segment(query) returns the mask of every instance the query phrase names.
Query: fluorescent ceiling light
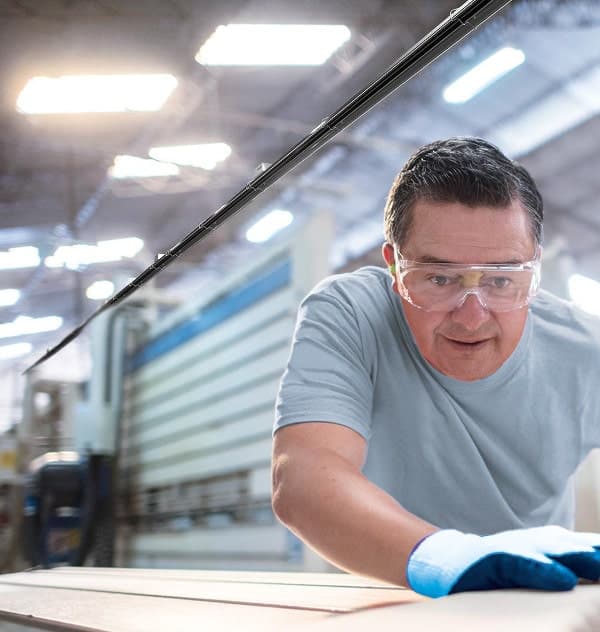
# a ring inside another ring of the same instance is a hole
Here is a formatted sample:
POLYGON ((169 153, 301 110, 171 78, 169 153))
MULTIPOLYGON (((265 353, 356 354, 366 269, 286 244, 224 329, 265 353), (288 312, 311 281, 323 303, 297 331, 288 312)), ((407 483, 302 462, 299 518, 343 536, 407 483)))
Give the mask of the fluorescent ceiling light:
POLYGON ((142 111, 155 111, 160 109, 177 84, 176 78, 168 74, 148 74, 146 75, 91 75, 48 77, 33 77, 27 83, 17 98, 17 111, 29 114, 111 112, 142 111))
POLYGON ((575 304, 588 313, 596 315, 600 315, 600 283, 586 276, 578 274, 572 274, 568 280, 568 288, 571 298, 575 304))
POLYGON ((230 146, 224 143, 211 143, 207 144, 156 147, 149 149, 149 156, 155 160, 180 165, 198 167, 208 170, 214 169, 218 163, 223 161, 231 154, 231 150, 230 146))
POLYGON ((0 269, 17 269, 22 268, 37 267, 40 262, 39 252, 37 248, 29 246, 12 248, 7 251, 0 252, 0 269))
POLYGON ((69 246, 59 246, 53 254, 45 259, 46 267, 53 268, 64 267, 75 270, 84 265, 107 262, 118 261, 125 257, 132 258, 141 250, 144 244, 143 240, 135 237, 100 241, 96 245, 82 244, 77 244, 69 246))
POLYGON ((352 35, 345 25, 296 25, 274 24, 229 24, 219 26, 199 50, 195 58, 198 63, 206 65, 321 65, 352 35))
POLYGON ((130 237, 128 238, 124 238, 109 240, 104 240, 97 242, 97 246, 100 251, 108 254, 113 253, 118 254, 122 257, 133 257, 138 254, 144 245, 144 241, 142 239, 135 237, 130 237))
POLYGON ((63 318, 56 316, 52 316, 37 318, 33 318, 25 316, 18 316, 13 322, 0 323, 0 338, 6 338, 38 333, 53 331, 58 329, 62 326, 63 318))
POLYGON ((96 281, 89 286, 86 291, 86 295, 89 299, 94 300, 101 300, 105 299, 109 297, 113 294, 114 290, 114 285, 111 281, 105 280, 99 280, 101 281, 96 281))
POLYGON ((126 155, 119 155, 114 158, 113 166, 109 168, 109 173, 110 177, 118 179, 156 177, 162 177, 175 175, 179 175, 179 169, 177 165, 165 162, 160 162, 155 160, 126 155))
POLYGON ((293 214, 285 210, 274 210, 262 218, 246 231, 246 236, 247 240, 254 243, 261 243, 266 241, 278 232, 289 225, 293 220, 293 214))
POLYGON ((21 343, 12 344, 8 345, 0 346, 0 359, 11 359, 19 357, 27 354, 31 352, 32 348, 32 343, 23 342, 21 343))
POLYGON ((20 296, 20 291, 16 289, 4 289, 0 291, 0 306, 10 306, 15 304, 19 300, 20 296))
POLYGON ((505 47, 495 53, 476 66, 445 88, 443 92, 444 99, 450 103, 464 103, 505 75, 523 63, 526 55, 520 50, 510 47, 505 47))

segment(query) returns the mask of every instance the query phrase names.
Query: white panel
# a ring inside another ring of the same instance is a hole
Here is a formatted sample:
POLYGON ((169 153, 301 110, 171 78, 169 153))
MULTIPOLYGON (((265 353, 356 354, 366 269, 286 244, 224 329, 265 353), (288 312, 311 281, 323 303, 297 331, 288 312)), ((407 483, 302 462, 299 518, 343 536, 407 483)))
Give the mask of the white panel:
POLYGON ((257 468, 251 472, 249 478, 249 496, 254 497, 271 496, 271 467, 257 468))
POLYGON ((179 462, 161 467, 141 467, 138 482, 139 486, 158 486, 176 483, 187 480, 196 480, 210 476, 214 476, 244 469, 267 465, 271 460, 272 440, 269 436, 264 439, 252 443, 236 447, 224 452, 218 452, 214 454, 179 462))
POLYGON ((216 402, 157 423, 147 427, 132 428, 130 432, 134 432, 136 445, 141 445, 148 441, 159 440, 168 441, 171 435, 183 432, 192 432, 201 427, 205 427, 225 418, 232 420, 248 417, 248 412, 262 406, 274 406, 280 378, 278 377, 252 389, 216 402))
POLYGON ((270 433, 273 426, 274 416, 272 409, 216 428, 204 429, 168 442, 168 438, 153 447, 144 448, 139 457, 134 457, 124 460, 126 464, 133 461, 141 463, 146 463, 162 459, 177 458, 183 459, 192 457, 198 459, 205 458, 202 454, 195 456, 199 451, 209 451, 227 443, 251 440, 258 434, 264 435, 270 433))
MULTIPOLYGON (((192 345, 191 342, 181 347, 181 365, 179 369, 171 368, 164 372, 160 379, 139 386, 131 392, 131 410, 136 409, 136 412, 148 402, 152 403, 162 397, 171 397, 171 391, 175 390, 179 391, 188 385, 195 388, 216 373, 223 370, 232 365, 238 364, 246 358, 260 353, 266 347, 270 347, 279 343, 289 349, 294 324, 291 318, 282 318, 260 329, 253 334, 241 338, 221 348, 215 348, 211 353, 197 354, 189 356, 187 347, 192 345)), ((160 359, 155 362, 156 366, 161 364, 160 359)))
POLYGON ((223 553, 230 555, 243 554, 252 551, 252 555, 271 554, 287 554, 287 534, 285 528, 281 525, 276 523, 269 525, 257 525, 239 526, 216 529, 193 529, 188 531, 169 533, 156 533, 140 534, 133 537, 128 548, 133 552, 138 553, 150 552, 154 554, 169 554, 200 555, 204 553, 216 554, 223 553))
POLYGON ((210 379, 210 367, 203 365, 198 377, 194 376, 195 371, 189 370, 190 376, 181 382, 183 389, 170 396, 167 392, 163 398, 147 406, 137 408, 131 417, 131 424, 140 428, 148 422, 152 423, 164 418, 177 417, 182 409, 194 408, 199 411, 203 411, 208 403, 219 397, 225 404, 235 389, 242 389, 262 379, 274 374, 279 376, 283 373, 289 354, 289 349, 286 345, 253 361, 244 364, 214 379, 210 379))
POLYGON ((128 379, 129 387, 138 387, 161 377, 175 369, 179 369, 181 364, 191 361, 199 354, 205 353, 229 343, 233 339, 238 339, 246 331, 259 323, 269 319, 279 313, 288 313, 291 319, 296 315, 291 288, 285 288, 254 305, 246 309, 238 315, 231 317, 221 324, 217 325, 204 334, 199 335, 191 339, 188 343, 174 349, 139 369, 128 379))

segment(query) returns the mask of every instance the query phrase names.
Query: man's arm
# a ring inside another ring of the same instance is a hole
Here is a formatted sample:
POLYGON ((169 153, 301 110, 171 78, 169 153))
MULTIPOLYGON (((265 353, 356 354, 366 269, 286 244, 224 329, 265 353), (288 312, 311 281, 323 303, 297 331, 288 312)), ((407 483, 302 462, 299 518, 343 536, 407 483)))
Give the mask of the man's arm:
POLYGON ((596 581, 600 578, 600 534, 574 532, 554 525, 510 530, 486 536, 480 536, 451 529, 439 529, 408 512, 390 496, 360 474, 366 451, 365 440, 351 429, 332 423, 310 422, 283 427, 275 433, 273 461, 273 508, 279 519, 324 557, 342 569, 395 584, 408 585, 421 594, 438 597, 462 591, 520 587, 544 590, 570 590, 577 584, 579 578, 596 581))
POLYGON ((366 442, 359 434, 342 425, 320 422, 291 424, 275 432, 272 464, 273 486, 273 509, 279 520, 331 563, 347 571, 396 584, 407 585, 405 572, 409 555, 418 542, 439 529, 405 510, 396 500, 368 480, 361 472, 366 453, 366 442))

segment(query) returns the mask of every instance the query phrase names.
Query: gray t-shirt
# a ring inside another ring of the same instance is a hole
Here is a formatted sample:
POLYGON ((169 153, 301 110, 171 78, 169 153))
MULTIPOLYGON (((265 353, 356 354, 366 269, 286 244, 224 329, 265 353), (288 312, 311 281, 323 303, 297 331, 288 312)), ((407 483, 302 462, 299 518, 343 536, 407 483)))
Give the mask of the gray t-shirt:
POLYGON ((312 421, 330 422, 348 426, 369 442, 364 474, 411 512, 442 528, 454 528, 484 535, 502 530, 552 524, 573 528, 574 504, 573 472, 591 449, 600 445, 600 320, 543 290, 532 302, 523 335, 513 354, 493 375, 472 382, 460 381, 440 373, 421 356, 404 316, 401 299, 392 291, 389 273, 381 267, 366 267, 354 272, 325 278, 305 299, 301 305, 289 363, 281 381, 274 431, 289 424, 312 421))

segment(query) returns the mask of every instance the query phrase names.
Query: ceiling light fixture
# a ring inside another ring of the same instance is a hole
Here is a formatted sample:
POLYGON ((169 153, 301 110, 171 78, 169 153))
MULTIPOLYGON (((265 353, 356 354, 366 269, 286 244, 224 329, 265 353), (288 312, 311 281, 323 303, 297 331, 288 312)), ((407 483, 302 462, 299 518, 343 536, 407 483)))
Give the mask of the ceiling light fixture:
POLYGON ((139 253, 144 246, 144 242, 142 239, 135 237, 124 238, 109 240, 104 240, 97 242, 98 249, 102 252, 119 254, 122 257, 133 257, 139 253))
POLYGON ((89 286, 86 291, 86 295, 89 299, 94 300, 101 300, 105 299, 109 297, 113 294, 114 290, 114 285, 111 281, 105 280, 96 281, 89 286))
POLYGON ((247 230, 246 235, 247 240, 254 243, 261 243, 267 241, 277 233, 290 224, 293 220, 293 214, 286 210, 281 210, 277 209, 272 211, 263 217, 247 230))
POLYGON ((40 263, 39 251, 36 247, 28 246, 11 248, 7 251, 0 251, 0 270, 27 268, 32 267, 37 267, 40 263))
POLYGON ((18 343, 0 346, 0 359, 13 359, 27 354, 32 351, 32 343, 23 342, 22 343, 18 343))
POLYGON ((160 109, 177 85, 177 78, 168 74, 148 74, 144 75, 82 75, 51 77, 34 77, 29 80, 17 98, 17 110, 22 113, 32 114, 80 113, 103 112, 154 111, 160 109))
POLYGON ((0 291, 0 306, 11 306, 15 304, 19 299, 21 294, 18 289, 4 289, 0 291))
POLYGON ((58 316, 50 316, 37 318, 33 318, 26 316, 18 316, 13 322, 0 323, 0 338, 6 338, 52 331, 59 329, 63 323, 63 319, 58 316))
POLYGON ((300 25, 278 24, 229 24, 218 26, 216 30, 200 48, 195 58, 198 63, 205 65, 219 65, 223 66, 240 65, 322 65, 352 34, 345 25, 300 25))
POLYGON ((504 47, 480 63, 446 87, 443 91, 443 98, 449 103, 458 104, 466 102, 505 75, 520 65, 525 61, 525 54, 521 50, 510 47, 504 47))
POLYGON ((230 146, 224 143, 208 143, 204 144, 152 147, 149 151, 149 156, 155 160, 185 166, 191 166, 211 170, 215 168, 217 164, 225 160, 231 154, 231 150, 230 146))
POLYGON ((118 261, 124 258, 132 258, 140 252, 144 244, 143 240, 136 237, 99 241, 96 245, 84 244, 76 244, 68 246, 61 246, 57 248, 53 255, 46 257, 45 262, 46 267, 53 268, 64 267, 75 270, 81 266, 99 263, 118 261))
POLYGON ((600 283, 597 281, 583 275, 577 274, 572 274, 568 280, 568 288, 569 294, 574 303, 583 310, 591 314, 600 315, 600 283))
POLYGON ((116 155, 113 164, 109 169, 109 176, 116 179, 159 177, 167 177, 179 174, 179 169, 177 165, 170 163, 147 159, 126 155, 116 155))

